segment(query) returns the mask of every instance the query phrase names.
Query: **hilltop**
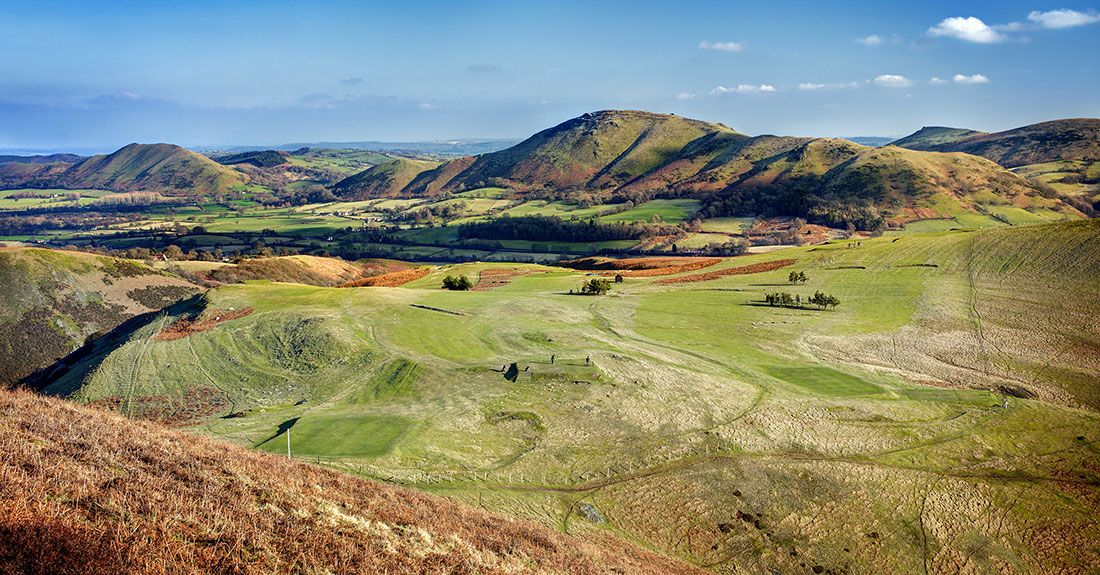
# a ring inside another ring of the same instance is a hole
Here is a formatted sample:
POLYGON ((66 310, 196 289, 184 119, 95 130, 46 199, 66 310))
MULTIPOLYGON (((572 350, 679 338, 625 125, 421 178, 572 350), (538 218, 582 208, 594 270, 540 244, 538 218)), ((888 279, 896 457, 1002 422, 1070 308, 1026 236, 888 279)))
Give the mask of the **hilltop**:
MULTIPOLYGON (((265 168, 269 168, 281 165, 288 162, 288 153, 274 150, 262 150, 260 151, 251 151, 227 155, 213 157, 214 160, 223 165, 229 165, 248 164, 256 167, 265 168)), ((303 153, 309 153, 307 148, 303 153)))
POLYGON ((913 149, 946 152, 961 152, 981 156, 1009 168, 1041 163, 1070 160, 1100 161, 1100 118, 1079 118, 1048 121, 994 133, 985 133, 953 128, 925 128, 892 144, 913 149))
POLYGON ((624 183, 667 161, 693 140, 714 132, 734 133, 731 129, 721 125, 669 115, 638 111, 607 110, 585 114, 538 133, 510 148, 479 156, 445 183, 445 188, 476 187, 500 183, 522 189, 612 190, 624 183))
POLYGON ((209 195, 226 192, 245 183, 245 177, 240 173, 199 154, 172 144, 135 144, 125 146, 112 154, 92 156, 75 163, 62 161, 35 164, 23 163, 0 164, 0 185, 11 187, 60 188, 69 189, 104 189, 116 191, 140 191, 157 192, 172 195, 209 195))
POLYGON ((886 144, 921 151, 945 151, 952 146, 972 136, 986 135, 987 133, 968 129, 937 126, 927 126, 909 135, 893 141, 886 144))
POLYGON ((423 172, 436 168, 440 162, 398 157, 377 164, 342 180, 333 185, 333 192, 340 198, 352 200, 362 200, 375 198, 396 196, 419 175, 423 172))
POLYGON ((176 145, 168 144, 130 144, 111 154, 102 156, 93 156, 75 165, 60 177, 61 187, 76 188, 110 189, 117 191, 153 191, 171 194, 198 195, 221 193, 244 183, 242 175, 206 157, 176 145))
MULTIPOLYGON (((631 199, 638 202, 658 197, 688 197, 704 202, 704 216, 798 216, 837 228, 852 225, 868 230, 886 221, 898 223, 930 217, 948 217, 955 212, 984 213, 988 206, 1007 205, 1026 210, 1051 210, 1065 217, 1081 217, 1081 213, 1056 197, 1045 197, 1037 186, 994 163, 973 156, 909 150, 894 146, 878 148, 865 146, 844 139, 743 135, 725 126, 663 114, 613 110, 586 114, 541 132, 508 149, 475 157, 457 159, 420 174, 398 193, 414 197, 488 186, 507 186, 518 194, 550 195, 573 200, 594 196, 600 201, 631 199)), ((923 136, 929 140, 951 139, 962 132, 936 128, 923 136)))
POLYGON ((448 499, 372 482, 280 457, 232 447, 222 443, 35 394, 0 390, 0 572, 65 575, 81 573, 117 574, 217 573, 359 573, 578 574, 700 574, 705 572, 605 535, 583 539, 454 503, 448 499))
POLYGON ((197 291, 198 287, 189 281, 138 262, 89 254, 33 248, 27 249, 4 248, 0 251, 0 333, 4 333, 0 349, 0 387, 9 386, 38 369, 47 366, 134 316, 162 308, 197 291))

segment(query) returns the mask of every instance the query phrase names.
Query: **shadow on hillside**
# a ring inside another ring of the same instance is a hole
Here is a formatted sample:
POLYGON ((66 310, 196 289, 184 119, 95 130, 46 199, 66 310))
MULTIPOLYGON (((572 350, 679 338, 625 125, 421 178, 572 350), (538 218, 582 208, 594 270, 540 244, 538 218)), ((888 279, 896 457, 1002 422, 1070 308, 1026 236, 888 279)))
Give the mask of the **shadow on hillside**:
POLYGON ((275 433, 270 437, 253 446, 254 448, 258 448, 272 441, 285 434, 299 421, 300 417, 295 417, 281 423, 275 433))
POLYGON ((78 390, 80 385, 110 353, 133 338, 134 334, 163 315, 174 316, 197 315, 206 307, 205 295, 200 293, 160 310, 137 315, 124 322, 105 334, 91 338, 82 346, 50 365, 27 376, 20 381, 18 385, 37 391, 64 396, 68 396, 78 390), (61 380, 72 382, 70 386, 50 390, 46 389, 61 380))

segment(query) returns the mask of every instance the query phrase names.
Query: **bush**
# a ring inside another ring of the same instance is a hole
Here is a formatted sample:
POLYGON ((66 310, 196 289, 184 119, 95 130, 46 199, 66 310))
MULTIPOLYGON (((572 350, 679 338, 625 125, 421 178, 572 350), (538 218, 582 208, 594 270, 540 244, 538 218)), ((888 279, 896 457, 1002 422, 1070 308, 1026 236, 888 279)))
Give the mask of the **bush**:
POLYGON ((581 293, 587 295, 603 295, 607 293, 611 290, 612 285, 610 280, 606 278, 592 278, 583 285, 581 289, 581 293))
POLYGON ((454 276, 448 275, 443 279, 442 286, 445 289, 455 291, 469 291, 473 286, 472 282, 466 275, 458 276, 454 276))
POLYGON ((820 306, 823 310, 829 307, 835 307, 840 304, 840 300, 834 296, 817 291, 808 299, 808 303, 820 306))

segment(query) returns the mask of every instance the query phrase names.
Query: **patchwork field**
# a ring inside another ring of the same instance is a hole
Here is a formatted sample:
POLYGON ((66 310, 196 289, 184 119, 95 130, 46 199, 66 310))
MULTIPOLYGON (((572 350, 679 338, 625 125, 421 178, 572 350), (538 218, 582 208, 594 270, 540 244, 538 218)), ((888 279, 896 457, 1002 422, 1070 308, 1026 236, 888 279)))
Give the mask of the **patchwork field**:
POLYGON ((666 275, 623 278, 606 297, 572 295, 597 272, 531 264, 474 263, 431 266, 396 287, 331 288, 259 281, 219 287, 96 340, 70 369, 57 373, 45 391, 113 406, 130 415, 176 420, 186 415, 191 429, 270 452, 295 456, 361 475, 426 490, 585 536, 609 532, 719 573, 1095 572, 1100 569, 1100 463, 1096 443, 1100 432, 1100 221, 1089 221, 841 241, 707 262, 666 275), (764 294, 789 291, 805 301, 817 290, 840 298, 836 308, 768 306, 764 294), (156 338, 182 321, 201 322, 245 308, 252 311, 179 339, 156 338), (458 293, 438 289, 446 274, 493 282, 492 288, 458 293), (805 272, 808 281, 791 285, 790 272, 805 272), (196 390, 209 401, 196 407, 196 390))

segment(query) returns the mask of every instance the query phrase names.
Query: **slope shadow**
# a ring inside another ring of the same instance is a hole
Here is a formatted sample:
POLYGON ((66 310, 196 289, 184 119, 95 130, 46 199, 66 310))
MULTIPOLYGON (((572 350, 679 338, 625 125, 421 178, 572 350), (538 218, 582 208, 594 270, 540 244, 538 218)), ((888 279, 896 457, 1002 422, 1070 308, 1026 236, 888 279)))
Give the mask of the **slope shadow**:
MULTIPOLYGON (((113 351, 130 340, 137 331, 149 325, 162 315, 177 316, 188 315, 195 316, 206 307, 205 295, 200 293, 162 309, 137 315, 127 320, 105 334, 88 342, 50 365, 40 369, 20 380, 19 385, 42 393, 52 384, 64 378, 74 381, 82 381, 91 374, 100 363, 113 351)), ((61 392, 46 392, 66 396, 77 390, 69 389, 61 392)))

